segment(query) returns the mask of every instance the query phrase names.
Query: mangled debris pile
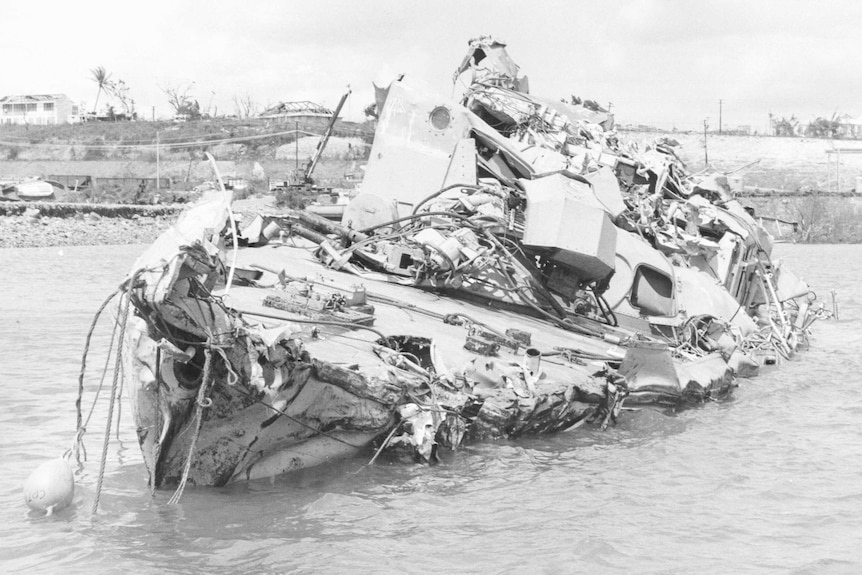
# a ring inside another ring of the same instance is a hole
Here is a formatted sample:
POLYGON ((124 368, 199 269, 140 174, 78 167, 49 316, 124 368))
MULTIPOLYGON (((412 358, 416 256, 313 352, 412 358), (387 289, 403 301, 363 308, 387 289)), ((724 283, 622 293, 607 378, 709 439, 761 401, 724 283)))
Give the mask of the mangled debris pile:
MULTIPOLYGON (((368 285, 356 286, 356 276, 325 268, 303 248, 238 249, 223 260, 219 245, 233 234, 218 224, 229 219, 227 202, 216 194, 192 209, 136 263, 128 296, 135 310, 125 324, 125 373, 130 374, 140 441, 154 486, 194 484, 222 485, 231 481, 267 477, 355 452, 379 436, 389 434, 388 446, 407 445, 419 459, 435 460, 437 445, 456 449, 464 438, 484 439, 563 430, 581 421, 596 420, 605 426, 618 413, 625 395, 625 378, 602 360, 624 358, 622 350, 606 358, 603 340, 574 342, 571 332, 530 316, 460 301, 440 304, 436 295, 416 290, 414 276, 360 271, 360 264, 339 267, 353 269, 368 285), (404 313, 413 316, 405 327, 404 313)), ((445 259, 429 260, 428 283, 436 282, 445 259)), ((325 258, 338 251, 328 239, 318 252, 325 258)))
POLYGON ((435 460, 438 447, 455 448, 464 441, 564 430, 588 421, 607 427, 626 402, 675 406, 726 395, 738 375, 751 375, 806 343, 811 323, 825 312, 812 306, 808 287, 770 257, 771 239, 732 196, 720 174, 690 175, 668 141, 642 149, 619 140, 608 113, 535 97, 500 42, 486 37, 473 40, 455 78, 470 70, 473 78, 458 102, 401 79, 392 83, 378 107, 382 112, 361 193, 350 202, 339 225, 305 212, 263 215, 238 232, 228 196, 211 195, 191 210, 139 260, 127 283, 133 311, 126 327, 127 374, 134 396, 140 441, 154 487, 189 482, 215 485, 278 474, 352 453, 375 442, 379 449, 404 447, 419 460, 435 460))
POLYGON ((586 335, 603 336, 596 323, 583 323, 582 317, 670 341, 676 355, 702 356, 719 350, 737 371, 751 371, 776 354, 788 358, 802 342, 815 318, 808 286, 771 258, 772 238, 734 197, 722 173, 690 174, 674 149, 676 143, 664 137, 642 151, 636 143, 624 143, 613 130, 613 117, 605 112, 534 96, 501 42, 485 36, 470 42, 468 53, 455 75, 471 70, 473 77, 460 102, 451 102, 416 88, 403 79, 393 83, 387 94, 363 191, 348 209, 338 230, 298 215, 285 227, 334 233, 342 243, 335 246, 317 236, 329 266, 356 266, 410 278, 417 287, 445 289, 514 306, 586 335))
MULTIPOLYGON (((505 46, 486 37, 471 42, 474 79, 462 103, 484 119, 492 118, 495 129, 518 147, 534 170, 533 178, 561 169, 586 177, 616 226, 630 234, 621 234, 618 239, 627 245, 635 235, 664 256, 674 267, 656 265, 667 277, 676 279, 680 306, 637 306, 637 289, 628 290, 631 297, 615 302, 629 284, 616 277, 604 297, 614 300, 614 311, 624 316, 640 315, 649 319, 653 329, 664 323, 657 317, 684 316, 686 322, 672 334, 676 342, 690 350, 721 350, 730 356, 733 343, 759 355, 776 353, 786 358, 798 348, 812 322, 825 312, 813 313, 810 308, 814 298, 807 285, 771 258, 772 238, 732 194, 725 175, 714 172, 691 174, 674 149, 679 144, 670 138, 660 138, 642 151, 636 142, 624 143, 613 130, 613 118, 605 112, 536 98, 517 89, 516 72, 495 66, 489 70, 482 55, 506 50, 505 46), (686 294, 711 291, 691 284, 705 283, 707 276, 728 292, 733 299, 722 306, 713 295, 705 302, 686 294)), ((617 266, 616 276, 626 269, 617 266)), ((618 254, 628 250, 618 245, 618 254)))

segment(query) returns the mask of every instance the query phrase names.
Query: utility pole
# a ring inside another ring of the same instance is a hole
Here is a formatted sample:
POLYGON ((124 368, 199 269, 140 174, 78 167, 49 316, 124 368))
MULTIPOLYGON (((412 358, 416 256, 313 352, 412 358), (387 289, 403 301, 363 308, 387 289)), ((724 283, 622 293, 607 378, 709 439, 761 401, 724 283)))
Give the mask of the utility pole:
POLYGON ((708 143, 707 139, 708 139, 707 133, 709 125, 708 118, 703 119, 704 133, 704 143, 705 163, 707 167, 709 166, 708 155, 708 143))
POLYGON ((719 98, 719 128, 718 130, 720 135, 722 132, 722 110, 723 100, 719 98))
POLYGON ((160 151, 159 133, 157 130, 156 135, 156 156, 157 172, 156 187, 158 191, 160 188, 160 155, 159 157, 160 151))

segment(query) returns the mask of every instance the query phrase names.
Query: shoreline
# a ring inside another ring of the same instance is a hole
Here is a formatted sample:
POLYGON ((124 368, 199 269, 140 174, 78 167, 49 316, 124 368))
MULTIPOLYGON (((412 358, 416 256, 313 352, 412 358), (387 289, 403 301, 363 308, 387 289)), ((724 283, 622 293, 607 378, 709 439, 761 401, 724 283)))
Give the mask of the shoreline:
POLYGON ((185 206, 181 204, 171 205, 129 205, 83 204, 55 202, 1 202, 0 207, 0 248, 26 248, 151 243, 175 221, 176 217, 185 206))
POLYGON ((158 216, 153 217, 141 216, 109 218, 90 212, 74 217, 59 217, 38 215, 29 210, 26 214, 0 217, 0 249, 11 248, 66 247, 72 246, 142 244, 151 243, 174 222, 174 218, 158 216))
MULTIPOLYGON (((49 202, 0 202, 0 248, 27 248, 143 244, 151 244, 174 223, 187 204, 146 205, 118 204, 84 204, 49 202)), ((273 209, 274 198, 268 196, 233 201, 234 213, 241 214, 248 210, 273 209)))

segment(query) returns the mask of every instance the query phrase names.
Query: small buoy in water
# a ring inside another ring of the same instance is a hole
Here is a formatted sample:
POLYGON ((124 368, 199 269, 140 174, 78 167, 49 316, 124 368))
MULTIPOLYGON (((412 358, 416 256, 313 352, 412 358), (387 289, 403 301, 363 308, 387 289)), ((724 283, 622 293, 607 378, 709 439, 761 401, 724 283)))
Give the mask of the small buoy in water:
POLYGON ((31 473, 24 483, 24 494, 27 505, 33 510, 44 511, 49 516, 54 512, 66 507, 71 503, 74 495, 74 479, 72 469, 64 458, 57 458, 44 463, 31 473))

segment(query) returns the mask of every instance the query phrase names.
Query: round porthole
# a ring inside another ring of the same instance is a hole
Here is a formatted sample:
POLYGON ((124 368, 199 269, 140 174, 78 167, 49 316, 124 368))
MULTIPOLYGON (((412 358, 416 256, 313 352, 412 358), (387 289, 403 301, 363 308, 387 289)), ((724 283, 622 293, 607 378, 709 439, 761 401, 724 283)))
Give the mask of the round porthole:
POLYGON ((451 122, 451 116, 448 108, 443 106, 439 106, 430 112, 430 122, 433 128, 440 130, 448 128, 451 122))

